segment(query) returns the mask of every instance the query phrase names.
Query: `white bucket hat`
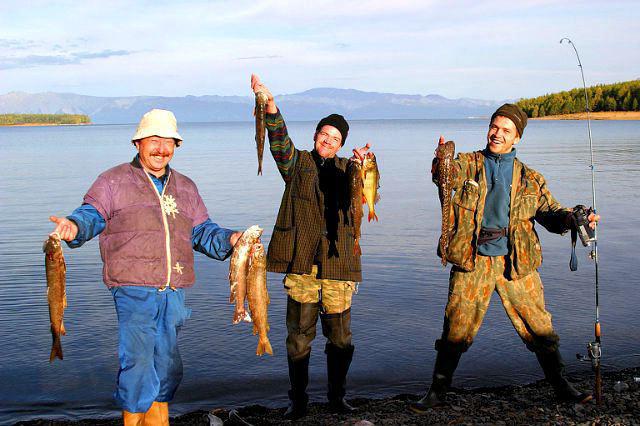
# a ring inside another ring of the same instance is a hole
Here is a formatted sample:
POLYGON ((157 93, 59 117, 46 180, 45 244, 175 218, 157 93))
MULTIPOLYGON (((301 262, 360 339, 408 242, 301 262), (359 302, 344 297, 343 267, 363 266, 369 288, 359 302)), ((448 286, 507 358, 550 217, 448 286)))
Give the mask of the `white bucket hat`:
POLYGON ((159 109, 152 109, 152 110, 144 114, 132 139, 132 142, 151 136, 158 136, 164 138, 172 138, 176 140, 176 145, 179 146, 182 141, 182 138, 177 130, 177 121, 174 115, 171 111, 159 109))

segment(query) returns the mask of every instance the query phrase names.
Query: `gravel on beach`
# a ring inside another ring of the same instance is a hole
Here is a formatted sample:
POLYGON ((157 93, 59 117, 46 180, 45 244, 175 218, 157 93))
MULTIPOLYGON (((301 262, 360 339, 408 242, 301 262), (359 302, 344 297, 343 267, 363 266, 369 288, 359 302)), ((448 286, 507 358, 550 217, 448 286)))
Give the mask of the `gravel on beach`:
MULTIPOLYGON (((222 409, 202 410, 171 418, 171 426, 194 425, 210 426, 224 424, 209 415, 214 415, 226 425, 271 425, 288 424, 321 425, 444 425, 560 424, 567 425, 640 425, 640 367, 603 373, 603 404, 597 405, 593 401, 585 404, 559 403, 555 401, 551 387, 544 381, 521 386, 516 385, 491 388, 455 389, 446 396, 449 406, 436 409, 421 415, 415 414, 408 409, 408 402, 418 399, 419 395, 404 394, 382 399, 349 399, 349 403, 357 408, 357 413, 349 415, 337 415, 329 413, 325 403, 311 403, 308 415, 296 422, 284 421, 282 417, 286 407, 273 409, 255 405, 241 408, 236 412, 242 420, 235 420, 228 410, 222 409)), ((122 424, 121 418, 104 420, 88 419, 73 421, 55 421, 43 419, 17 423, 16 425, 60 426, 85 425, 109 426, 122 424)), ((594 375, 569 377, 579 390, 593 389, 594 375)))

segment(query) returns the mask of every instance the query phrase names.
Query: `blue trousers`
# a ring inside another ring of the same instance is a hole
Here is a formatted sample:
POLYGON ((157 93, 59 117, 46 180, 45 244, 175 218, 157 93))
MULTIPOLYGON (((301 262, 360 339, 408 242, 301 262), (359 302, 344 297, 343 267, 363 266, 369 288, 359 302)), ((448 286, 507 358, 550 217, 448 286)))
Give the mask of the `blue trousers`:
POLYGON ((146 412, 154 401, 165 402, 171 401, 183 376, 183 366, 177 343, 178 333, 185 320, 189 318, 191 310, 184 305, 185 295, 182 289, 161 291, 153 287, 124 286, 111 288, 118 317, 119 331, 119 369, 114 397, 117 405, 128 412, 146 412))

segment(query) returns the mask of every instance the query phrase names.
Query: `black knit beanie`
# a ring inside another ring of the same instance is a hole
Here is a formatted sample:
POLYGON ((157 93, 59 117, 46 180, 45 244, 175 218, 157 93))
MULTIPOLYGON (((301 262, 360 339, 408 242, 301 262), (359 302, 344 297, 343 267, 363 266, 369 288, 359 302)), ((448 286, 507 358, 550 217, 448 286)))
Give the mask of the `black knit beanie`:
POLYGON ((506 103, 500 107, 495 111, 491 117, 491 123, 496 116, 503 116, 510 119, 515 125, 517 129, 519 136, 522 137, 523 132, 527 124, 527 115, 523 112, 521 108, 514 104, 506 103))
POLYGON ((347 122, 342 115, 336 114, 332 114, 326 117, 325 117, 319 121, 316 128, 316 132, 320 131, 323 126, 328 125, 336 128, 340 132, 342 137, 341 146, 345 144, 349 130, 349 126, 347 122))

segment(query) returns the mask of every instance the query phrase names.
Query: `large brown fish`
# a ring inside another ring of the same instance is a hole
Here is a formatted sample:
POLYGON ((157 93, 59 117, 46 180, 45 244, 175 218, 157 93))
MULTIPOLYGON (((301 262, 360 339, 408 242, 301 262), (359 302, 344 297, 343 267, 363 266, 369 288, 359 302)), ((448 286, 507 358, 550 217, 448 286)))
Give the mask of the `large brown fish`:
POLYGON ((43 251, 45 254, 45 264, 47 283, 47 293, 49 308, 51 330, 53 341, 50 356, 50 363, 56 358, 63 359, 63 355, 60 335, 66 335, 66 331, 63 322, 64 310, 67 306, 66 289, 66 266, 62 250, 61 241, 60 237, 56 234, 52 234, 43 244, 43 251))
POLYGON ((254 245, 253 253, 250 260, 247 289, 247 298, 253 324, 253 335, 258 334, 259 339, 256 351, 256 355, 260 356, 266 353, 273 355, 272 348, 267 334, 270 328, 268 321, 268 307, 270 300, 267 288, 266 271, 266 253, 263 245, 259 243, 254 245))
POLYGON ((363 208, 363 204, 365 201, 363 194, 364 178, 364 167, 359 161, 350 161, 348 165, 347 171, 350 193, 350 209, 353 220, 354 236, 355 240, 354 247, 354 254, 362 255, 362 254, 359 242, 361 234, 361 224, 364 213, 363 208))
POLYGON ((453 184, 453 161, 455 153, 455 143, 452 141, 448 141, 444 144, 439 144, 436 150, 437 166, 438 191, 441 207, 442 220, 441 231, 441 236, 439 242, 439 248, 442 264, 446 267, 447 261, 447 253, 450 237, 449 228, 451 201, 451 195, 453 184))
POLYGON ((266 105, 268 101, 268 98, 266 94, 262 92, 257 92, 255 96, 255 120, 256 128, 255 137, 258 160, 258 175, 262 175, 262 165, 265 141, 266 123, 266 105))
POLYGON ((378 192, 380 176, 375 155, 372 153, 367 153, 363 163, 363 194, 369 211, 368 214, 368 220, 370 223, 372 219, 379 220, 375 212, 375 205, 380 199, 378 192))
POLYGON ((249 263, 251 247, 257 243, 263 231, 259 226, 255 225, 245 231, 235 244, 230 261, 229 279, 230 283, 230 303, 235 303, 235 308, 233 322, 235 325, 241 321, 250 321, 250 318, 245 308, 245 304, 247 288, 247 280, 249 269, 249 263))

